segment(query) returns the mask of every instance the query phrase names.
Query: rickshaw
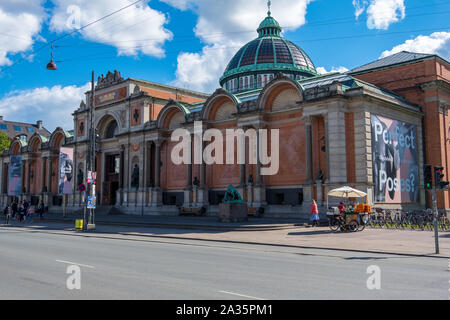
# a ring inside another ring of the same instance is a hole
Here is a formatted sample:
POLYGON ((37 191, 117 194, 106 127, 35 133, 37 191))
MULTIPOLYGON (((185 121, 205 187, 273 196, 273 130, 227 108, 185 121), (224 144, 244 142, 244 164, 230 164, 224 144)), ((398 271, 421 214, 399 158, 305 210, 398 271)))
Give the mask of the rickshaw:
MULTIPOLYGON (((329 220, 329 226, 332 231, 351 231, 355 232, 364 230, 366 224, 368 220, 368 214, 371 210, 370 205, 359 203, 354 209, 350 209, 345 211, 341 215, 337 207, 327 212, 327 216, 329 220)), ((328 207, 328 196, 342 197, 347 199, 350 198, 366 197, 366 203, 367 201, 367 194, 361 191, 360 191, 347 186, 332 190, 327 193, 327 209, 328 207)))

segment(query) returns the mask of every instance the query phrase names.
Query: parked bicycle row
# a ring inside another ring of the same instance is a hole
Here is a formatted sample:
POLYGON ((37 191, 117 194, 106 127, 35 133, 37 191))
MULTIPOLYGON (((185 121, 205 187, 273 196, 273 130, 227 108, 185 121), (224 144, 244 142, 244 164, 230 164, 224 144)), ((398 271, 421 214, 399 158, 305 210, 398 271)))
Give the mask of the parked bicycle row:
MULTIPOLYGON (((379 208, 373 208, 372 212, 369 216, 367 223, 367 227, 378 228, 402 229, 421 230, 434 230, 434 215, 432 209, 406 211, 400 210, 391 210, 379 208)), ((445 213, 441 212, 438 217, 438 226, 439 230, 444 231, 450 230, 450 221, 445 213)))

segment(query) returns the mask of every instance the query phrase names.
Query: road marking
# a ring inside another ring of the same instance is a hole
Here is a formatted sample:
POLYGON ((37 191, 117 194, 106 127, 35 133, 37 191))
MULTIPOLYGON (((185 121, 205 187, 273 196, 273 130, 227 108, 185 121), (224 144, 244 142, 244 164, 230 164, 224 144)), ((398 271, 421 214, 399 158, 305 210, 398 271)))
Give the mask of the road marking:
POLYGON ((227 291, 219 291, 219 292, 228 294, 233 295, 244 297, 257 300, 264 300, 266 299, 251 296, 235 293, 227 291))
POLYGON ((78 266, 90 268, 95 269, 95 267, 93 266, 82 264, 74 262, 67 261, 61 260, 54 260, 57 262, 73 265, 77 265, 78 266))

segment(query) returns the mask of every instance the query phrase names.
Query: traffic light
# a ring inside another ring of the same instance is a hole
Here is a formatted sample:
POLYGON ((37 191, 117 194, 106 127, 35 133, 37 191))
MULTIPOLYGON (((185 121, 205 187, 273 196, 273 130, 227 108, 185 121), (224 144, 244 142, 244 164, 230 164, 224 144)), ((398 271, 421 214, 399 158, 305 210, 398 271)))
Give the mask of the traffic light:
POLYGON ((444 168, 442 167, 434 167, 435 181, 436 190, 437 189, 444 189, 450 183, 447 181, 442 181, 442 179, 444 176, 443 172, 444 168))
POLYGON ((426 190, 428 190, 432 189, 432 166, 428 164, 425 164, 424 167, 424 186, 426 190))

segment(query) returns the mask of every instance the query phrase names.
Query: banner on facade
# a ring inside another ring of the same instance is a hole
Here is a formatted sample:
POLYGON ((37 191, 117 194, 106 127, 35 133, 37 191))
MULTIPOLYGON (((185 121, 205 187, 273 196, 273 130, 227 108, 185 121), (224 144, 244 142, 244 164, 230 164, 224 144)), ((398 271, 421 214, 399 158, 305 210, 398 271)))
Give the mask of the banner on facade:
POLYGON ((59 165, 59 173, 58 192, 61 196, 61 194, 72 194, 73 164, 73 149, 71 148, 62 147, 60 150, 59 165))
POLYGON ((18 196, 21 194, 22 188, 22 156, 13 155, 11 157, 10 155, 9 171, 8 194, 10 196, 18 196))
POLYGON ((371 115, 372 139, 372 155, 374 187, 374 203, 419 203, 419 174, 418 151, 417 130, 415 125, 391 119, 376 115, 371 115))

